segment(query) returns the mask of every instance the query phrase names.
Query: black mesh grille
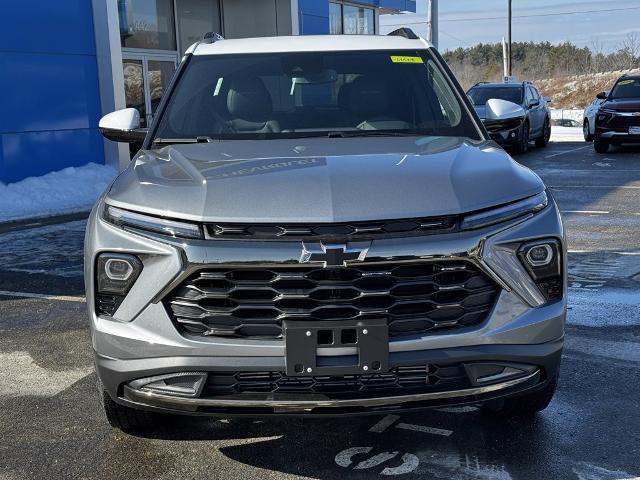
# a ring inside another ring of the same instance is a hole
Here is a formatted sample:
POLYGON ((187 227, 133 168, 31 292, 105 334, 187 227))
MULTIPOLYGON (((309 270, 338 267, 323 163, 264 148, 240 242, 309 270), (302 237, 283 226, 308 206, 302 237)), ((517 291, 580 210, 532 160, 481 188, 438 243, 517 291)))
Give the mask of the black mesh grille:
POLYGON ((298 377, 290 377, 280 372, 210 372, 202 394, 202 398, 242 394, 272 393, 293 394, 322 394, 332 398, 405 395, 432 391, 462 389, 471 386, 462 364, 436 365, 402 366, 393 368, 387 373, 361 375, 298 377))
POLYGON ((424 235, 430 233, 437 233, 450 232, 456 229, 459 223, 457 217, 452 216, 434 217, 362 222, 319 224, 253 224, 225 223, 209 224, 205 226, 208 234, 211 238, 235 238, 268 239, 310 239, 330 239, 338 237, 343 241, 347 238, 366 238, 390 235, 396 236, 409 235, 424 235))
POLYGON ((422 333, 435 329, 456 328, 480 324, 484 320, 495 302, 498 286, 470 262, 462 261, 449 262, 412 261, 401 263, 363 263, 356 266, 320 268, 314 267, 216 268, 199 271, 168 295, 165 302, 174 319, 182 330, 193 334, 223 336, 280 338, 282 320, 297 320, 314 321, 380 317, 388 318, 390 337, 422 333))

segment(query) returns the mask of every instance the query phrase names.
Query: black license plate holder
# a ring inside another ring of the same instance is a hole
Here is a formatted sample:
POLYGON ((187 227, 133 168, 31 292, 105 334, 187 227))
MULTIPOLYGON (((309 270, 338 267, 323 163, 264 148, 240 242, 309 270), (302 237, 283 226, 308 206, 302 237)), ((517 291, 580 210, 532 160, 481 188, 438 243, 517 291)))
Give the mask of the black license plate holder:
POLYGON ((313 322, 303 321, 283 321, 283 329, 285 342, 286 372, 287 376, 317 376, 322 375, 337 376, 388 372, 389 348, 387 319, 364 319, 362 320, 318 321, 313 322), (333 359, 344 360, 340 362, 328 362, 326 357, 319 361, 318 349, 323 349, 325 353, 332 353, 329 351, 336 348, 336 355, 328 355, 333 359), (342 349, 345 354, 341 354, 337 349, 342 349))

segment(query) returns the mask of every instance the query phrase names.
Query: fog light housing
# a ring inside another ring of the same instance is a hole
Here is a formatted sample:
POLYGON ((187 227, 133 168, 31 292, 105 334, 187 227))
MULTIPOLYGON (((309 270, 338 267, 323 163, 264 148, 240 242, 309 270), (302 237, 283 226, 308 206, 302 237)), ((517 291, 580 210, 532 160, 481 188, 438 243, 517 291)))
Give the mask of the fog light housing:
POLYGON ((115 253, 104 253, 99 255, 96 265, 96 310, 99 315, 112 316, 120 305, 140 274, 143 268, 142 262, 134 255, 115 253))
POLYGON ((561 254, 560 245, 558 241, 554 239, 544 239, 526 243, 521 246, 518 252, 518 255, 522 263, 548 301, 563 297, 563 289, 561 263, 561 254))

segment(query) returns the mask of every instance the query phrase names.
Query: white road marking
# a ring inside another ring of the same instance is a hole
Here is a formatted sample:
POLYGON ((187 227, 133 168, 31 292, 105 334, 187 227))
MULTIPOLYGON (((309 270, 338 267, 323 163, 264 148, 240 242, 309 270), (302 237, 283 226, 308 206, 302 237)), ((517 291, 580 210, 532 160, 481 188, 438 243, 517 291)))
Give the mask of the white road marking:
POLYGON ((594 165, 601 167, 609 167, 612 165, 609 163, 599 162, 595 162, 594 165))
POLYGON ((432 434, 436 435, 449 436, 454 432, 449 430, 411 424, 403 423, 399 423, 396 428, 432 434))
POLYGON ((372 427, 369 430, 369 432, 379 433, 383 432, 401 417, 397 415, 387 415, 378 422, 372 427))
POLYGON ((360 470, 372 468, 381 464, 397 456, 399 452, 397 450, 392 452, 383 452, 373 456, 366 460, 360 462, 353 468, 356 470, 360 470))
POLYGON ((626 472, 618 470, 612 470, 585 462, 579 462, 572 470, 579 480, 640 480, 640 477, 629 474, 626 472))
POLYGON ((394 467, 388 467, 384 468, 381 472, 382 475, 399 475, 411 472, 417 468, 419 464, 419 460, 417 456, 410 453, 405 453, 402 457, 403 462, 400 466, 394 467))
MULTIPOLYGON (((419 460, 416 455, 409 453, 404 453, 401 458, 403 464, 393 467, 385 467, 379 474, 387 476, 394 475, 401 475, 411 472, 417 468, 419 464, 419 460)), ((361 461, 355 465, 354 470, 364 470, 376 467, 395 458, 400 454, 397 450, 390 452, 381 452, 361 461)), ((354 463, 353 457, 360 454, 369 454, 374 449, 371 447, 352 447, 343 450, 336 455, 335 460, 336 464, 344 468, 348 468, 354 463)))
POLYGON ((611 213, 609 211, 591 210, 564 210, 560 212, 562 213, 566 213, 583 214, 607 214, 611 213))
POLYGON ((548 154, 545 158, 547 159, 552 158, 574 152, 582 150, 587 148, 591 148, 591 145, 587 145, 578 148, 567 150, 566 150, 549 155, 548 154))
POLYGON ((477 408, 479 407, 469 406, 465 406, 461 407, 451 407, 439 408, 435 410, 437 411, 447 413, 467 413, 474 412, 480 409, 477 408))
POLYGON ((340 466, 345 468, 349 467, 352 463, 352 459, 355 455, 360 454, 369 453, 372 449, 372 447, 352 447, 343 450, 336 455, 335 460, 336 464, 340 466))
POLYGON ((62 296, 43 294, 23 292, 19 292, 9 291, 0 290, 0 296, 4 296, 25 298, 46 299, 46 300, 59 301, 78 302, 82 303, 86 302, 86 298, 78 296, 62 296))
POLYGON ((92 367, 60 371, 49 370, 37 365, 32 357, 27 352, 17 351, 19 352, 0 353, 0 365, 2 365, 2 375, 0 375, 0 397, 45 396, 55 396, 88 375, 93 371, 92 367))

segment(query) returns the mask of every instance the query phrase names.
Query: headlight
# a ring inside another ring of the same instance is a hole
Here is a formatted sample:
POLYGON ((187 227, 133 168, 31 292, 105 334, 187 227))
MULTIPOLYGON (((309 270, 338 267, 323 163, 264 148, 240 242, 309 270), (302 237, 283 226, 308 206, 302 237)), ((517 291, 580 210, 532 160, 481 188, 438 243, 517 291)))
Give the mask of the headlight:
POLYGON ((562 287, 561 253, 559 242, 555 239, 545 239, 526 243, 519 248, 518 255, 521 261, 537 285, 548 301, 561 297, 563 292, 562 287))
POLYGON ((143 230, 181 238, 189 238, 198 239, 203 238, 202 231, 199 225, 191 223, 172 220, 134 212, 107 205, 104 210, 104 219, 110 223, 121 227, 126 230, 131 229, 143 230))
POLYGON ((136 256, 128 254, 112 253, 103 253, 98 256, 96 264, 96 310, 99 315, 108 316, 112 316, 118 308, 130 290, 140 274, 143 268, 143 264, 136 256))
POLYGON ((520 201, 466 216, 462 221, 461 227, 463 230, 476 229, 503 222, 527 215, 535 213, 545 208, 548 204, 547 194, 544 191, 536 195, 520 201))

